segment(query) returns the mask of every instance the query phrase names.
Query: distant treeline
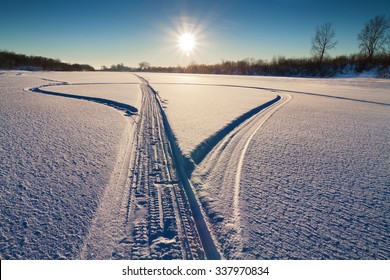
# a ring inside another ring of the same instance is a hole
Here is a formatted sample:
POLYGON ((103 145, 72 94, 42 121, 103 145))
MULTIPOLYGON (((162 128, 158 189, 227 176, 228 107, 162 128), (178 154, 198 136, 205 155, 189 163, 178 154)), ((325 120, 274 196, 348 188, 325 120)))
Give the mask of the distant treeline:
POLYGON ((390 77, 390 16, 387 17, 383 16, 376 16, 365 23, 364 28, 358 33, 357 40, 358 46, 360 50, 360 54, 344 55, 331 58, 328 52, 337 46, 336 34, 331 22, 327 22, 317 27, 312 38, 311 54, 312 58, 287 58, 283 56, 274 57, 271 61, 267 61, 259 59, 246 59, 238 61, 223 61, 217 64, 198 64, 194 62, 184 67, 157 67, 151 66, 147 61, 140 62, 138 68, 134 69, 127 67, 122 64, 115 65, 110 68, 103 66, 101 70, 122 71, 136 70, 141 71, 164 72, 189 73, 217 74, 254 75, 291 76, 333 76, 341 74, 353 75, 366 71, 375 70, 378 77, 390 77))
POLYGON ((0 69, 19 70, 25 70, 36 71, 40 70, 49 71, 92 71, 96 70, 91 66, 86 64, 71 64, 62 62, 58 59, 54 59, 37 56, 29 56, 22 54, 17 54, 13 52, 5 51, 0 51, 0 69))
POLYGON ((103 71, 133 71, 137 71, 138 68, 134 68, 126 66, 122 63, 121 64, 113 65, 110 67, 102 66, 101 69, 103 71))
MULTIPOLYGON (((144 61, 139 63, 139 67, 130 67, 126 66, 122 63, 110 67, 102 66, 102 71, 140 71, 170 73, 222 74, 231 75, 253 75, 311 77, 320 76, 333 76, 341 74, 357 74, 374 69, 379 77, 390 77, 390 53, 381 53, 369 59, 364 54, 343 55, 332 58, 328 57, 323 59, 321 63, 315 58, 287 58, 283 56, 274 57, 271 61, 249 58, 237 61, 222 60, 219 64, 199 64, 193 62, 186 66, 166 67, 151 66, 148 62, 144 61)), ((84 64, 70 64, 61 62, 59 59, 54 59, 37 56, 29 56, 6 51, 0 51, 0 69, 26 70, 35 71, 43 70, 46 71, 92 71, 96 70, 92 66, 84 64)))
POLYGON ((137 71, 171 73, 186 73, 209 74, 244 75, 290 76, 301 77, 327 77, 345 74, 359 74, 365 71, 375 70, 379 77, 390 77, 390 54, 379 54, 370 59, 361 54, 345 55, 330 58, 324 58, 321 63, 315 58, 287 58, 283 56, 274 57, 271 61, 256 59, 245 59, 237 61, 232 61, 224 60, 216 64, 198 64, 194 62, 186 66, 166 67, 159 67, 151 66, 146 62, 141 62, 138 68, 127 67, 122 64, 114 65, 110 68, 102 67, 103 71, 137 71))

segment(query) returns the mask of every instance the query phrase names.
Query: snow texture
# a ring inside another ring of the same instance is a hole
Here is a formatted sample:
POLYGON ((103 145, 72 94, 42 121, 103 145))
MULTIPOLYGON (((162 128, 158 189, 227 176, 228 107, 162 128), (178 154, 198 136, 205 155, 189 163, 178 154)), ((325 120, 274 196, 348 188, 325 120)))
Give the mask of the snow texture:
POLYGON ((189 84, 229 86, 250 87, 272 90, 283 90, 300 92, 309 94, 311 93, 319 95, 321 94, 326 95, 382 103, 389 103, 389 79, 363 78, 299 78, 277 77, 245 76, 209 75, 179 74, 168 74, 146 73, 143 76, 147 78, 152 85, 163 83, 174 84, 189 84))
MULTIPOLYGON (((122 112, 100 104, 24 91, 25 87, 35 87, 48 82, 38 78, 39 74, 32 74, 20 72, 8 72, 0 76, 1 105, 0 110, 0 164, 1 168, 0 179, 0 237, 0 259, 70 259, 77 258, 85 237, 104 190, 110 182, 112 172, 115 166, 120 148, 131 128, 131 122, 125 119, 122 112)), ((47 74, 56 78, 59 75, 47 74)))
MULTIPOLYGON (((191 179, 216 237, 226 258, 271 259, 390 259, 390 240, 388 231, 390 210, 388 189, 390 185, 389 158, 390 81, 362 79, 340 79, 312 81, 308 79, 281 79, 279 86, 270 82, 275 78, 243 78, 241 83, 263 88, 268 87, 284 97, 291 96, 292 100, 282 106, 263 122, 260 115, 249 120, 226 137, 205 159, 195 170, 191 179), (250 124, 261 126, 254 135, 250 129, 250 124), (248 139, 250 143, 245 153, 243 140, 248 139), (245 154, 241 169, 240 162, 243 150, 245 154), (286 91, 276 90, 285 87, 286 91)), ((221 79, 222 84, 235 83, 240 86, 239 78, 232 77, 230 81, 221 79)))
POLYGON ((293 100, 275 114, 254 138, 246 155, 242 172, 240 203, 242 235, 244 245, 243 254, 246 258, 279 259, 390 259, 389 217, 390 212, 389 188, 390 184, 389 159, 390 112, 388 106, 317 97, 296 95, 293 100))
POLYGON ((120 103, 133 106, 139 108, 141 104, 141 94, 139 84, 94 84, 87 83, 83 84, 74 84, 66 85, 48 86, 41 89, 57 93, 63 93, 73 95, 96 98, 99 99, 105 99, 109 98, 110 101, 114 101, 120 103))
POLYGON ((38 78, 40 79, 43 78, 50 81, 50 80, 57 81, 59 80, 65 82, 74 84, 81 83, 87 83, 91 84, 102 83, 110 83, 114 84, 123 83, 131 83, 138 84, 139 82, 138 78, 135 76, 126 72, 104 72, 98 71, 100 72, 25 72, 25 75, 38 78))
MULTIPOLYGON (((137 77, 127 73, 138 84, 126 83, 114 73, 99 78, 99 82, 87 73, 83 82, 83 73, 18 73, 6 72, 4 77, 5 113, 3 145, 5 151, 2 155, 3 194, 1 234, 1 257, 8 259, 195 259, 202 259, 211 254, 219 255, 212 243, 202 246, 195 222, 187 196, 177 173, 169 140, 166 134, 166 118, 162 119, 162 109, 154 93, 145 82, 141 83, 137 77), (122 112, 95 103, 99 102, 120 109, 141 105, 141 110, 124 118, 122 112), (27 117, 14 112, 23 112, 30 99, 35 99, 29 106, 27 117), (17 117, 24 126, 19 130, 20 125, 12 126, 12 119, 17 117), (15 146, 14 136, 24 143, 15 146), (26 181, 13 187, 13 182, 19 182, 21 177, 26 181), (40 110, 46 103, 50 111, 40 110), (119 120, 111 117, 107 110, 115 115, 119 120), (33 121, 36 114, 40 121, 33 121), (20 188, 26 192, 14 192, 20 188), (23 161, 16 159, 22 154, 23 161), (80 101, 76 99, 83 99, 94 102, 80 101), (140 99, 142 88, 142 105, 140 99), (24 148, 28 150, 24 156, 24 148)), ((206 228, 200 232, 202 237, 209 234, 206 228)))
POLYGON ((173 130, 184 153, 189 154, 203 141, 214 134, 219 130, 238 117, 254 108, 263 104, 275 98, 275 93, 259 90, 240 88, 194 85, 172 85, 152 84, 153 87, 159 94, 165 107, 166 112, 173 130))
POLYGON ((390 181, 389 163, 390 81, 370 78, 345 78, 323 79, 140 73, 158 93, 160 104, 149 85, 143 82, 138 89, 139 78, 128 73, 68 73, 5 71, 0 73, 0 167, 0 259, 150 258, 203 258, 208 244, 200 244, 198 233, 210 231, 216 247, 226 259, 389 259, 390 181), (188 202, 189 191, 183 189, 182 184, 191 187, 183 177, 178 145, 187 156, 208 139, 216 135, 222 139, 212 144, 189 175, 195 196, 188 202), (41 89, 84 97, 89 100, 106 99, 142 109, 129 119, 122 112, 101 104, 22 90, 51 84, 41 89), (203 213, 208 229, 203 232, 195 229, 194 215, 203 213), (261 104, 268 104, 260 111, 245 115, 261 104), (196 201, 202 210, 193 212, 196 201), (172 131, 179 143, 173 143, 172 131))
POLYGON ((209 232, 204 229, 198 232, 198 225, 203 218, 194 220, 189 201, 186 196, 193 193, 184 188, 180 168, 175 162, 173 151, 178 148, 170 143, 166 120, 154 92, 144 80, 140 79, 143 100, 140 112, 135 118, 135 127, 134 136, 128 148, 129 152, 124 163, 117 173, 118 183, 109 187, 106 191, 83 248, 81 257, 87 259, 203 259, 207 256, 220 256, 211 242, 202 247, 200 242, 209 236, 209 232))

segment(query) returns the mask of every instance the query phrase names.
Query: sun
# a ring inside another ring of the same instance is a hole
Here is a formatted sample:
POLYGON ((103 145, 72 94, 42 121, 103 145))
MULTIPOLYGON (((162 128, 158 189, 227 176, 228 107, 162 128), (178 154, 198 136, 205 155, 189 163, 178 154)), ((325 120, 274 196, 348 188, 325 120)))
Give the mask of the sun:
POLYGON ((195 38, 193 34, 187 33, 183 33, 185 34, 180 35, 179 40, 179 45, 180 49, 188 55, 189 55, 190 52, 192 52, 195 46, 195 38))

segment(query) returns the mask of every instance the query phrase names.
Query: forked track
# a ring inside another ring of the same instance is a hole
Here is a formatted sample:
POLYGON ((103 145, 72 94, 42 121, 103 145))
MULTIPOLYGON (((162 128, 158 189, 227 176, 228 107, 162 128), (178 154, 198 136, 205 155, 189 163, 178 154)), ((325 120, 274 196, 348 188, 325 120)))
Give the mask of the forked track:
MULTIPOLYGON (((174 198, 173 203, 177 213, 175 219, 183 240, 190 240, 183 247, 188 249, 185 253, 184 250, 182 258, 197 258, 218 259, 220 256, 216 248, 205 223, 188 180, 182 167, 181 155, 172 136, 168 121, 156 95, 156 93, 143 78, 139 77, 141 81, 141 87, 145 101, 145 108, 153 113, 153 117, 143 118, 152 121, 152 127, 158 128, 154 134, 152 131, 152 138, 155 144, 153 146, 158 149, 153 151, 155 161, 160 166, 156 167, 160 174, 156 174, 156 176, 164 176, 167 178, 161 178, 156 180, 159 186, 158 190, 163 191, 169 184, 173 184, 173 194, 174 198), (194 248, 199 245, 199 251, 204 252, 202 257, 199 252, 193 256, 189 253, 192 246, 194 248), (163 143, 160 150, 159 142, 163 143)), ((159 200, 163 200, 164 204, 164 197, 160 193, 156 193, 159 200)), ((143 108, 142 112, 147 113, 143 108)), ((161 224, 161 216, 159 220, 161 224)))
POLYGON ((246 139, 244 138, 245 143, 244 147, 241 152, 237 166, 236 174, 235 178, 234 187, 234 203, 233 201, 234 219, 236 224, 239 224, 240 216, 239 201, 240 187, 241 173, 246 152, 247 152, 250 143, 255 135, 262 126, 268 119, 276 111, 291 99, 291 95, 286 94, 278 103, 272 105, 264 110, 263 114, 261 114, 253 119, 252 123, 256 123, 253 131, 246 139))
POLYGON ((205 212, 211 222, 212 231, 218 240, 222 250, 227 247, 234 247, 237 255, 224 256, 230 258, 240 258, 240 253, 244 249, 241 242, 240 205, 240 188, 241 174, 246 153, 253 138, 266 121, 280 108, 290 101, 292 97, 288 94, 282 94, 280 100, 272 104, 239 125, 222 139, 211 151, 198 166, 192 175, 191 180, 196 183, 196 188, 199 193, 208 193, 200 198, 205 212), (221 209, 217 210, 213 205, 213 200, 217 201, 224 200, 225 204, 221 209), (208 186, 205 188, 205 182, 208 186))
MULTIPOLYGON (((88 252, 83 254, 82 258, 143 259, 202 259, 206 258, 185 192, 180 181, 172 154, 170 142, 166 135, 165 128, 157 100, 153 92, 145 81, 141 79, 142 104, 138 121, 135 125, 135 133, 130 164, 128 168, 128 179, 124 188, 120 188, 126 194, 116 203, 120 205, 120 221, 117 225, 121 234, 116 234, 116 241, 108 245, 101 253, 93 249, 98 241, 90 239, 92 243, 84 246, 88 252)), ((101 216, 106 211, 111 212, 110 208, 99 211, 101 216)), ((94 227, 97 233, 102 229, 94 227)))
MULTIPOLYGON (((79 256, 83 259, 216 259, 221 258, 209 228, 210 224, 206 222, 198 199, 194 193, 187 174, 185 158, 181 153, 157 94, 143 78, 139 77, 142 94, 142 104, 140 112, 135 118, 133 129, 127 131, 126 145, 122 147, 111 181, 103 196, 79 256)), ((216 145, 206 157, 207 165, 211 170, 206 170, 208 174, 223 163, 226 170, 225 187, 232 192, 232 221, 240 233, 240 215, 239 202, 241 171, 246 152, 253 137, 269 117, 292 97, 287 94, 279 101, 280 97, 268 103, 257 113, 236 127, 221 140, 216 145)), ((104 104, 127 111, 137 112, 137 110, 119 103, 94 98, 74 96, 47 91, 37 88, 38 92, 66 97, 79 98, 104 104)), ((209 222, 215 226, 211 218, 209 222)))

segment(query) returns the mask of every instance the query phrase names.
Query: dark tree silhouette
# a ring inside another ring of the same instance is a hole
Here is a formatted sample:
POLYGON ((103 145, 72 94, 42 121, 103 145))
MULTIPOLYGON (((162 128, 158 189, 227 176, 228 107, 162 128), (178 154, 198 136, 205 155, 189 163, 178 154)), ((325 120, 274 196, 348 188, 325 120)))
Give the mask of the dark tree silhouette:
POLYGON ((378 53, 386 51, 386 47, 390 42, 390 36, 389 32, 390 26, 390 19, 386 19, 385 16, 377 16, 367 22, 364 27, 358 35, 358 39, 359 47, 362 53, 367 56, 368 60, 372 61, 374 56, 378 53))
POLYGON ((337 43, 335 39, 335 32, 330 22, 327 22, 322 25, 317 27, 315 33, 314 37, 312 39, 312 45, 311 49, 312 53, 316 59, 318 59, 319 63, 322 63, 323 59, 326 54, 330 49, 334 48, 337 43))
POLYGON ((0 69, 7 69, 30 70, 34 70, 57 71, 93 71, 95 70, 92 66, 84 64, 70 64, 61 62, 59 59, 55 59, 47 58, 39 56, 27 56, 23 54, 17 54, 12 52, 6 51, 0 51, 0 69))
POLYGON ((139 63, 139 66, 140 70, 145 70, 149 68, 150 68, 150 63, 146 61, 143 61, 139 63))

